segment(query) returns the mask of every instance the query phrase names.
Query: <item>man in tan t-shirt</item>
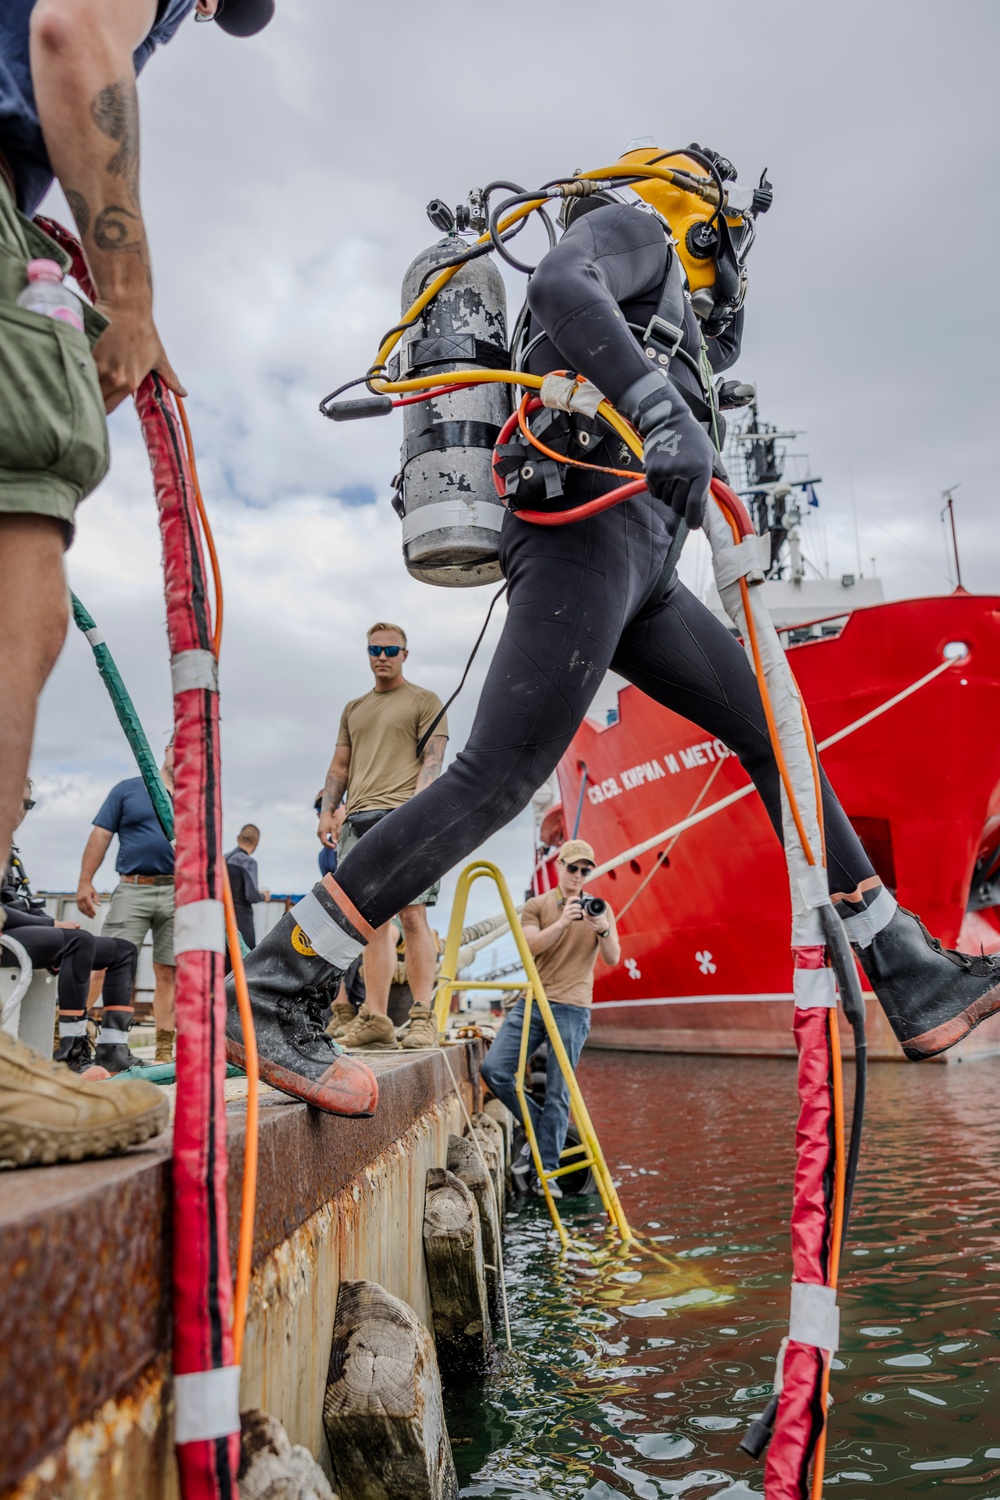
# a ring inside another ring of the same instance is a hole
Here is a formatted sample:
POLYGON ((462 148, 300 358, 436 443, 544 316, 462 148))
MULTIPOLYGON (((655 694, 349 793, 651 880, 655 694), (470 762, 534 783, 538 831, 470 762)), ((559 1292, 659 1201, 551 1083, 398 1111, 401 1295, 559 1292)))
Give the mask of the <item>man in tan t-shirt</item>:
MULTIPOLYGON (((338 849, 338 860, 386 814, 406 802, 440 775, 447 738, 447 723, 437 694, 406 681, 402 670, 408 655, 405 632, 395 625, 380 621, 368 630, 368 660, 376 682, 371 692, 346 704, 341 720, 337 745, 326 779, 318 828, 321 844, 338 849), (346 791, 346 812, 339 830, 337 809, 346 791)), ((396 929, 391 920, 376 930, 363 955, 366 1001, 356 1019, 347 1020, 346 1007, 335 1005, 335 1015, 346 1022, 336 1037, 346 1048, 390 1051, 398 1046, 388 1011, 389 992, 397 962, 396 929)), ((436 903, 439 881, 398 913, 404 936, 407 977, 414 998, 404 1046, 412 1049, 439 1045, 431 1004, 438 945, 427 921, 426 907, 436 903)))
MULTIPOLYGON (((556 890, 529 899, 521 912, 521 924, 565 1048, 574 1070, 590 1028, 594 973, 597 957, 611 967, 620 961, 620 947, 613 910, 607 903, 597 915, 584 910, 580 897, 596 863, 593 848, 581 839, 565 842, 558 855, 559 879, 556 890)), ((556 1170, 565 1143, 569 1112, 569 1090, 550 1046, 547 1065, 545 1103, 542 1109, 528 1095, 528 1103, 544 1170, 556 1170)), ((521 1111, 514 1085, 522 1040, 525 1002, 522 998, 511 1010, 484 1061, 481 1074, 492 1091, 518 1117, 521 1111)), ((529 1057, 547 1035, 537 1006, 532 1008, 528 1046, 529 1057)), ((526 1177, 532 1173, 530 1152, 524 1151, 513 1169, 526 1177)), ((548 1184, 554 1196, 562 1197, 557 1179, 548 1184)), ((536 1179, 533 1189, 541 1191, 536 1179)))

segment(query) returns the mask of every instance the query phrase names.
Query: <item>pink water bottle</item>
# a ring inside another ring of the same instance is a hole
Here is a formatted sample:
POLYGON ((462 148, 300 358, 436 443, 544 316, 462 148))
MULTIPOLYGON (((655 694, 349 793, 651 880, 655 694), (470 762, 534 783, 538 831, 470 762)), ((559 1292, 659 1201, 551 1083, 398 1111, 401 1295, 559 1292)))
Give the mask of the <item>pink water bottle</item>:
POLYGON ((17 305, 22 308, 69 324, 80 331, 84 331, 83 309, 80 299, 64 286, 62 270, 56 261, 49 259, 35 259, 28 262, 27 268, 28 284, 17 298, 17 305))

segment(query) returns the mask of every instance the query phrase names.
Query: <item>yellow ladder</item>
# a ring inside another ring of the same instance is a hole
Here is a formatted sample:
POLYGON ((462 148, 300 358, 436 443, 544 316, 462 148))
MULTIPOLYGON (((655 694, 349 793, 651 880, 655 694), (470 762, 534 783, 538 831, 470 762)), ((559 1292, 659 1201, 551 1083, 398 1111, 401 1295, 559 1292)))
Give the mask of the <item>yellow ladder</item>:
POLYGON ((552 1179, 587 1168, 591 1169, 611 1226, 626 1244, 634 1239, 618 1197, 595 1130, 556 1024, 502 871, 490 861, 478 860, 465 867, 459 877, 435 998, 435 1013, 439 1032, 445 1032, 452 995, 457 991, 471 989, 506 991, 525 990, 525 1007, 519 1059, 515 1082, 524 1127, 549 1212, 564 1249, 570 1242, 549 1186, 552 1179), (525 1085, 532 1006, 537 1003, 551 1047, 569 1089, 571 1114, 580 1136, 580 1144, 563 1150, 561 1159, 572 1158, 552 1171, 544 1170, 526 1099, 525 1085), (458 958, 470 888, 480 878, 492 879, 497 889, 527 977, 527 986, 518 981, 481 982, 457 979, 458 958))

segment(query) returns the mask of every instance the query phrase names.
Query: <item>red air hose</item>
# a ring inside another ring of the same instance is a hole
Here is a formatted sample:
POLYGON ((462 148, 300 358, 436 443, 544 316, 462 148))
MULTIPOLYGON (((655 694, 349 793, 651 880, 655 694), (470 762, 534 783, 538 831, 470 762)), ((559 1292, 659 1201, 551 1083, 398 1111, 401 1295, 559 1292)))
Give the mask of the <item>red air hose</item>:
MULTIPOLYGON (((582 520, 611 508, 625 500, 646 490, 645 479, 638 479, 574 508, 561 511, 512 510, 519 520, 542 526, 559 526, 582 520)), ((519 413, 515 412, 506 422, 497 439, 496 448, 508 442, 519 424, 519 413)), ((500 499, 507 505, 505 481, 498 471, 494 457, 493 474, 494 484, 500 499)), ((528 409, 533 410, 541 406, 541 402, 537 402, 528 409)), ((595 468, 591 464, 582 467, 595 468)))
MULTIPOLYGON (((206 573, 194 489, 174 405, 159 376, 147 376, 135 398, 152 469, 163 546, 167 624, 174 684, 175 933, 176 937, 177 1079, 173 1156, 173 1368, 178 1425, 177 1454, 183 1500, 236 1500, 239 1456, 238 1369, 233 1365, 232 1292, 227 1223, 227 1154, 224 1082, 226 1068, 222 920, 223 895, 218 695, 206 573)), ((74 275, 87 296, 94 292, 78 242, 55 221, 38 221, 72 258, 74 275)))

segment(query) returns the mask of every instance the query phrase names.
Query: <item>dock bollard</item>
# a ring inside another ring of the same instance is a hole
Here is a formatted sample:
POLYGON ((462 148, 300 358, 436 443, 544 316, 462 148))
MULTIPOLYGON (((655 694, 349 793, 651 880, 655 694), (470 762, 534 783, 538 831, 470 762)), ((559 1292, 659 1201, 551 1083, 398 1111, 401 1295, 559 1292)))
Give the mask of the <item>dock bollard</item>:
POLYGON ((451 1172, 441 1168, 429 1168, 426 1180, 423 1236, 425 1260, 439 1360, 445 1371, 481 1371, 487 1369, 494 1351, 485 1276, 479 1211, 470 1189, 451 1172))
POLYGON ((458 1485, 444 1415, 440 1376, 432 1336, 407 1304, 371 1281, 345 1281, 339 1289, 323 1415, 335 1476, 342 1500, 458 1500, 458 1485))

